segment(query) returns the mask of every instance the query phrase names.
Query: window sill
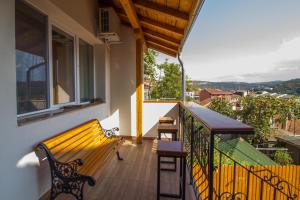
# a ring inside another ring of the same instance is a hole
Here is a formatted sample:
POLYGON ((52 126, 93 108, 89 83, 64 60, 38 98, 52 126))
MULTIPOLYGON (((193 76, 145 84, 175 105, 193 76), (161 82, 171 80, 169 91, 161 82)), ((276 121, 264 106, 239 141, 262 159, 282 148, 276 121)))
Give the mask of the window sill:
POLYGON ((96 106, 102 104, 103 104, 106 102, 99 100, 96 101, 92 103, 84 104, 73 105, 71 106, 66 106, 55 110, 47 111, 41 113, 35 114, 20 117, 19 116, 17 120, 18 126, 23 126, 32 123, 48 119, 54 117, 62 115, 68 113, 91 107, 96 106))

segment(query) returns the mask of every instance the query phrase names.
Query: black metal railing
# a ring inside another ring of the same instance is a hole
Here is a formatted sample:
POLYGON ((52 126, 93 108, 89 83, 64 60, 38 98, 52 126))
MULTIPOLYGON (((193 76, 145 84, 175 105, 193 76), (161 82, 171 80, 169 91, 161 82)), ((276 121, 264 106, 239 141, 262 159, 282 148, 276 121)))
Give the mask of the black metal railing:
POLYGON ((270 167, 260 166, 251 166, 237 161, 221 150, 218 145, 220 141, 244 135, 253 134, 253 129, 242 123, 222 115, 193 103, 181 103, 179 107, 179 114, 181 134, 180 138, 184 141, 185 147, 188 152, 187 164, 189 169, 190 177, 190 182, 193 186, 196 198, 201 200, 208 199, 242 199, 248 200, 257 199, 297 199, 300 194, 299 189, 289 182, 279 176, 272 171, 270 167))

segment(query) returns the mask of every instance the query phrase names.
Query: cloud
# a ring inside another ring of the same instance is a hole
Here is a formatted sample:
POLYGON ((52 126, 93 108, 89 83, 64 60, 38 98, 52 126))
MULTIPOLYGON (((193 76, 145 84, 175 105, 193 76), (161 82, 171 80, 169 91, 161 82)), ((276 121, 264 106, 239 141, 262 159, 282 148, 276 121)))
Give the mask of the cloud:
POLYGON ((265 82, 277 80, 288 80, 292 79, 299 78, 300 64, 299 67, 285 68, 286 69, 280 68, 279 68, 267 73, 252 73, 240 75, 236 75, 222 76, 217 78, 218 81, 222 81, 226 82, 228 81, 247 82, 265 82))
MULTIPOLYGON (((233 54, 224 58, 220 55, 216 55, 214 60, 205 61, 201 60, 195 60, 192 62, 188 62, 187 73, 194 79, 220 81, 228 80, 226 81, 238 81, 253 82, 260 81, 279 80, 283 80, 300 77, 300 36, 299 36, 289 40, 283 40, 276 50, 257 54, 254 52, 247 55, 237 55, 233 54)), ((258 51, 261 47, 257 47, 258 51)))

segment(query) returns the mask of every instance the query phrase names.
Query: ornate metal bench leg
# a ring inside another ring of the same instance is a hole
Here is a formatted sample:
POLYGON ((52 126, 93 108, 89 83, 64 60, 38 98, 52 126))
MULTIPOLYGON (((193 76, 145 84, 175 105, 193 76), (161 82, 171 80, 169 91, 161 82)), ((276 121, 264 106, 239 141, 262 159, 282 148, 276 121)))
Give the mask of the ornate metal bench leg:
POLYGON ((64 193, 73 195, 77 200, 83 200, 83 192, 85 181, 79 179, 79 180, 67 182, 63 182, 62 180, 58 179, 54 179, 52 184, 51 193, 50 199, 53 200, 60 194, 64 193))
POLYGON ((118 160, 123 160, 123 159, 120 155, 119 151, 116 151, 116 153, 118 160))

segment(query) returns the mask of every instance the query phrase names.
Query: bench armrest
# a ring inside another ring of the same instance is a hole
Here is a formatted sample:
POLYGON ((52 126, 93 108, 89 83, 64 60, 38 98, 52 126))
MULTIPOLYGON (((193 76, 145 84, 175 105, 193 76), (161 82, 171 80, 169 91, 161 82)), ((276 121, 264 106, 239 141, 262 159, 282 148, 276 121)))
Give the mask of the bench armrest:
POLYGON ((117 127, 115 127, 111 129, 103 129, 104 133, 104 135, 108 138, 114 136, 116 136, 116 131, 119 131, 119 128, 117 127))

